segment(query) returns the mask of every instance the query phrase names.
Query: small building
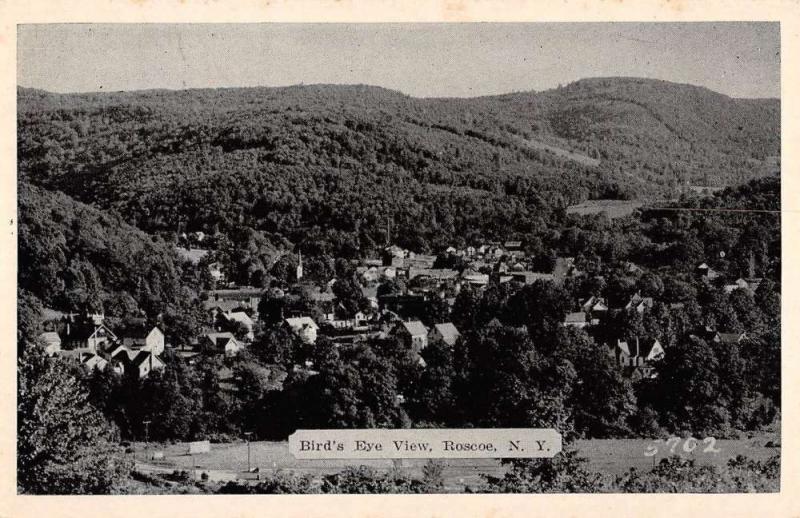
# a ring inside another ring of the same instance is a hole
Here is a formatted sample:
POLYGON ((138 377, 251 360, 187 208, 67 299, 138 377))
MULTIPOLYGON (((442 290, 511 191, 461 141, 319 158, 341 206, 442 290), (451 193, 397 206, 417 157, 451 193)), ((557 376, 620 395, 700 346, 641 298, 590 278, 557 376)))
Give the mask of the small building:
POLYGON ((614 350, 614 356, 617 362, 620 367, 633 367, 647 365, 664 357, 665 352, 658 339, 639 339, 637 336, 636 341, 630 344, 626 341, 618 340, 614 350))
POLYGON ((712 269, 708 264, 704 262, 697 266, 695 273, 700 277, 706 280, 713 280, 719 277, 719 273, 712 269))
POLYGON ((251 341, 254 339, 254 330, 253 332, 254 323, 250 316, 243 311, 234 311, 223 315, 225 319, 232 323, 236 322, 242 325, 247 330, 246 336, 246 340, 251 341))
POLYGON ((563 324, 564 327, 570 327, 583 328, 589 325, 589 323, 587 320, 587 316, 585 312, 581 311, 582 312, 576 312, 568 313, 565 317, 563 324))
POLYGON ((652 309, 654 302, 653 298, 649 297, 641 297, 638 293, 633 295, 629 301, 624 307, 624 309, 629 311, 634 310, 641 314, 646 310, 652 309))
POLYGON ((435 324, 430 333, 430 341, 441 341, 450 346, 454 345, 460 336, 459 332, 453 323, 449 322, 445 322, 447 323, 435 324))
POLYGON ((727 345, 740 344, 748 338, 746 333, 718 333, 715 337, 715 341, 722 343, 727 345))
POLYGON ((128 348, 149 351, 156 355, 162 355, 165 348, 165 338, 164 334, 159 327, 155 326, 149 328, 141 326, 126 331, 121 338, 122 344, 128 348))
POLYGON ((407 347, 416 352, 418 352, 426 347, 428 342, 428 331, 424 325, 418 320, 403 322, 399 322, 394 329, 394 334, 403 340, 407 347))
POLYGON ((156 355, 146 350, 140 350, 129 364, 127 367, 128 372, 137 373, 140 379, 145 378, 151 371, 163 369, 165 365, 163 361, 156 355))
POLYGON ((309 316, 301 316, 303 317, 286 318, 284 321, 291 331, 300 337, 303 342, 312 344, 316 342, 318 327, 316 323, 309 316))
POLYGON ((39 335, 39 339, 44 346, 45 353, 49 356, 53 356, 57 354, 61 349, 61 339, 58 333, 53 331, 48 332, 44 332, 39 335))
POLYGON ((236 339, 232 333, 228 332, 212 332, 201 337, 200 342, 201 349, 212 354, 223 354, 226 356, 235 356, 245 347, 236 339))
POLYGON ((93 318, 93 321, 72 325, 67 323, 66 335, 62 341, 62 349, 77 350, 95 354, 104 351, 109 345, 117 340, 116 335, 103 323, 97 323, 93 318))

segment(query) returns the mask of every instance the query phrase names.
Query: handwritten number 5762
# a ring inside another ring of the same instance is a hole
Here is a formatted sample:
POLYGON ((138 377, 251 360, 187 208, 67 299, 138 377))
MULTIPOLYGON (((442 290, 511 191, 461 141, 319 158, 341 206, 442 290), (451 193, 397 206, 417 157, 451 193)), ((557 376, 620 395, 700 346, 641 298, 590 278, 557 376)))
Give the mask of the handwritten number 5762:
MULTIPOLYGON (((669 449, 669 454, 674 455, 678 446, 682 440, 680 437, 671 437, 666 440, 658 439, 654 440, 652 445, 647 446, 644 452, 644 456, 651 457, 656 456, 659 451, 659 445, 664 444, 669 449)), ((702 452, 705 453, 718 453, 722 450, 716 447, 716 439, 713 437, 707 437, 701 441, 706 445, 702 452)), ((697 448, 699 443, 697 439, 693 437, 688 437, 683 443, 682 450, 686 453, 691 453, 697 448)))

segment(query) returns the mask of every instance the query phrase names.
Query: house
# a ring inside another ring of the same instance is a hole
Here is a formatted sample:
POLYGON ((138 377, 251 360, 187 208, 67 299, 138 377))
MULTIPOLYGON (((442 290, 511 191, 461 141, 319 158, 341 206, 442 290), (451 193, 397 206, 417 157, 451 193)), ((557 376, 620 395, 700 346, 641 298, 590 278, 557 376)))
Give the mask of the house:
POLYGON ((748 338, 746 333, 717 333, 714 341, 720 342, 727 345, 740 344, 748 338))
POLYGON ((430 341, 441 341, 450 346, 454 345, 460 336, 460 334, 456 327, 451 322, 435 324, 430 333, 430 341))
POLYGON ((99 351, 102 352, 112 343, 118 340, 116 336, 104 323, 99 323, 96 317, 92 316, 90 320, 82 323, 73 325, 68 322, 66 328, 66 332, 62 344, 63 349, 83 351, 95 354, 99 351))
POLYGON ((44 332, 39 335, 39 341, 43 343, 45 352, 48 356, 53 356, 58 353, 61 349, 61 339, 58 333, 53 331, 49 332, 44 332))
POLYGON ((284 321, 287 326, 291 329, 291 331, 299 336, 303 342, 312 344, 316 342, 318 327, 316 323, 308 316, 301 316, 303 317, 286 318, 284 321))
POLYGON ((652 309, 654 302, 653 298, 649 297, 641 297, 638 293, 633 295, 629 301, 624 307, 625 310, 635 310, 640 314, 647 310, 652 309))
POLYGON ((364 297, 369 301, 370 307, 374 310, 378 310, 379 306, 377 294, 377 287, 372 287, 368 288, 362 287, 361 290, 364 297))
POLYGON ((514 241, 506 241, 504 244, 505 249, 509 251, 510 252, 517 252, 521 251, 522 247, 522 242, 517 240, 512 240, 514 241))
POLYGON ((436 261, 436 256, 430 255, 417 254, 412 257, 410 257, 405 261, 405 265, 409 267, 427 269, 432 269, 436 261))
POLYGON ((140 350, 133 359, 127 366, 128 372, 137 373, 140 379, 145 378, 151 371, 163 369, 165 365, 163 361, 156 355, 146 350, 140 350))
POLYGON ((630 344, 626 341, 617 340, 617 343, 614 349, 614 356, 617 362, 620 367, 632 367, 645 365, 663 358, 665 353, 663 348, 657 339, 640 339, 637 337, 634 343, 630 344))
POLYGON ((235 356, 245 347, 236 339, 232 333, 228 332, 212 332, 201 337, 200 342, 201 349, 214 354, 223 354, 226 356, 235 356))
POLYGON ((243 311, 235 311, 222 315, 230 323, 236 322, 242 325, 247 331, 245 338, 248 342, 254 340, 254 333, 253 331, 254 323, 250 316, 243 311))
POLYGON ((204 309, 209 313, 212 319, 214 319, 219 315, 230 312, 236 309, 243 307, 243 303, 236 300, 204 300, 203 305, 204 309))
POLYGON ((752 289, 749 282, 742 278, 738 278, 733 284, 726 284, 723 288, 724 293, 728 294, 732 293, 735 289, 743 289, 745 290, 752 289))
POLYGON ((587 320, 587 316, 585 312, 581 311, 582 312, 576 312, 568 313, 565 317, 563 324, 564 327, 570 327, 583 328, 589 325, 589 323, 587 320))
POLYGON ((426 347, 428 342, 428 331, 420 321, 416 320, 404 322, 399 322, 394 329, 394 334, 402 339, 406 345, 408 347, 417 352, 418 352, 426 347))
POLYGON ((149 351, 156 355, 162 355, 165 348, 165 338, 164 334, 159 327, 155 326, 151 328, 141 326, 126 331, 121 339, 121 344, 130 349, 137 349, 149 351))
POLYGON ((466 249, 466 255, 470 257, 474 256, 476 253, 476 248, 473 246, 468 246, 466 249))
POLYGON ((590 321, 592 325, 596 325, 607 316, 609 309, 604 298, 592 296, 581 304, 581 309, 590 316, 590 321))
POLYGON ((84 353, 81 359, 81 363, 89 370, 104 370, 108 364, 108 361, 104 359, 100 356, 96 354, 84 353))
POLYGON ((719 277, 719 273, 713 270, 708 264, 704 262, 697 266, 695 273, 702 278, 706 280, 711 280, 715 279, 719 277))

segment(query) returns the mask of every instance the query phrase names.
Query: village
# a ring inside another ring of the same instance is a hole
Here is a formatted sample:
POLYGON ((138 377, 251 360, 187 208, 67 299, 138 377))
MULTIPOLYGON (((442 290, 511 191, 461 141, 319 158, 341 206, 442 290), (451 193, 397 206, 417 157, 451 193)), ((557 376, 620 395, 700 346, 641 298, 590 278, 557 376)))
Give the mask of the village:
MULTIPOLYGON (((324 287, 306 281, 301 253, 295 274, 295 284, 284 289, 275 286, 265 289, 231 284, 219 263, 211 263, 207 268, 217 287, 204 293, 200 301, 206 320, 203 332, 188 339, 188 345, 175 347, 168 343, 161 325, 147 325, 144 318, 132 318, 124 329, 111 329, 102 313, 65 313, 49 310, 45 316, 45 330, 40 337, 48 355, 62 357, 83 365, 88 371, 109 369, 118 374, 146 378, 151 372, 165 368, 165 353, 192 363, 200 354, 232 359, 249 347, 266 326, 277 325, 291 333, 298 344, 312 345, 323 337, 337 346, 393 337, 418 356, 418 360, 424 368, 424 361, 419 354, 430 342, 439 341, 452 348, 461 335, 457 326, 445 318, 463 288, 479 293, 491 285, 509 284, 514 289, 540 281, 557 284, 586 277, 571 257, 556 257, 551 272, 532 271, 533 257, 525 253, 522 242, 510 240, 457 249, 450 246, 437 255, 418 254, 395 245, 386 246, 381 257, 352 261, 354 276, 365 303, 358 307, 339 301, 333 290, 336 279, 329 280, 324 287), (313 312, 281 307, 279 317, 272 323, 262 322, 259 305, 266 299, 279 301, 301 287, 314 304, 313 312), (429 312, 432 305, 445 308, 443 314, 432 318, 429 312), (443 262, 451 267, 436 267, 443 262)), ((625 313, 642 315, 651 310, 656 300, 636 292, 624 304, 612 305, 601 295, 570 301, 570 311, 563 316, 562 327, 583 329, 607 352, 624 376, 634 381, 655 376, 652 364, 664 357, 665 351, 657 336, 613 337, 594 332, 611 316, 625 313)), ((705 340, 720 343, 741 343, 748 334, 698 324, 696 334, 705 340)), ((726 295, 737 289, 755 291, 761 279, 754 277, 751 257, 751 276, 721 286, 726 295)), ((703 262, 696 267, 695 276, 704 283, 715 281, 720 275, 703 262)), ((178 252, 197 265, 208 250, 178 248, 178 252)), ((628 262, 625 268, 634 275, 642 271, 635 264, 628 262)), ((314 373, 312 361, 294 367, 314 373)), ((683 303, 668 304, 671 310, 682 310, 683 303)), ((203 235, 194 238, 202 242, 203 235)))

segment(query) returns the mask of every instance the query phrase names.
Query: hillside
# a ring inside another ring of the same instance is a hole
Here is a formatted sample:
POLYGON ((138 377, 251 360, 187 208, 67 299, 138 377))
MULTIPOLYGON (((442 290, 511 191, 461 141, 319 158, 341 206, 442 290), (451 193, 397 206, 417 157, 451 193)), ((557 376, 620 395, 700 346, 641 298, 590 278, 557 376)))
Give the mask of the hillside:
POLYGON ((779 102, 775 100, 737 100, 697 87, 650 80, 618 78, 583 80, 555 90, 466 99, 417 99, 377 87, 320 85, 288 87, 60 95, 19 89, 19 178, 49 189, 60 190, 88 204, 118 212, 127 222, 149 232, 251 228, 276 240, 284 238, 302 246, 321 246, 329 252, 350 255, 385 242, 386 217, 393 218, 394 237, 414 249, 435 248, 441 239, 508 236, 544 232, 568 205, 595 198, 674 197, 688 184, 726 186, 769 174, 768 162, 779 153, 779 102))
POLYGON ((91 310, 102 307, 111 316, 133 315, 140 309, 154 315, 164 310, 166 305, 177 300, 181 289, 180 268, 174 252, 166 243, 126 224, 116 217, 76 201, 63 194, 50 192, 21 182, 18 193, 19 213, 19 288, 30 292, 50 307, 77 310, 89 304, 91 310))

